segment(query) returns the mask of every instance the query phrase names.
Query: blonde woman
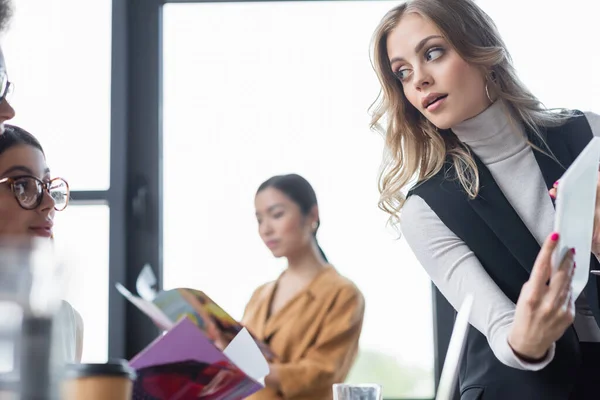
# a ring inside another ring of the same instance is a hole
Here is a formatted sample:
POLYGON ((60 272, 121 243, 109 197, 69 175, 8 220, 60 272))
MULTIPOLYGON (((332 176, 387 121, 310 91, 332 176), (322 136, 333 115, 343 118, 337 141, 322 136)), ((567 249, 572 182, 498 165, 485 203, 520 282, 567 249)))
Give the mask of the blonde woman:
MULTIPOLYGON (((550 255, 558 237, 553 231, 555 183, 593 136, 600 136, 600 115, 569 110, 548 111, 518 79, 507 50, 492 20, 471 0, 414 0, 401 4, 386 14, 374 34, 373 61, 383 91, 374 109, 372 127, 384 131, 387 154, 380 179, 380 205, 400 227, 409 245, 440 291, 456 309, 469 291, 475 298, 467 349, 460 371, 461 399, 578 399, 597 398, 600 391, 600 308, 597 277, 592 276, 583 294, 577 300, 570 295, 574 248, 564 259, 557 274, 550 276, 550 255), (417 181, 405 197, 400 190, 417 181)), ((596 257, 590 257, 595 269, 599 269, 596 257)), ((595 240, 593 250, 598 255, 600 247, 595 240)))

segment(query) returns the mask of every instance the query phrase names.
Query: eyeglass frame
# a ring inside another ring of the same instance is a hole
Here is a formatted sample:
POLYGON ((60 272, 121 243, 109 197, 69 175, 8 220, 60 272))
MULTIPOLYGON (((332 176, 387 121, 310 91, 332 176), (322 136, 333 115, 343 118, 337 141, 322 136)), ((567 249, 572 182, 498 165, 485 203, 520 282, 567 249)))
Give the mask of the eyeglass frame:
POLYGON ((8 100, 7 97, 14 89, 14 85, 15 84, 10 81, 9 82, 8 76, 5 71, 0 74, 2 77, 4 81, 5 78, 6 82, 6 87, 0 96, 0 103, 5 100, 8 100))
POLYGON ((34 176, 28 175, 19 175, 19 176, 0 178, 0 184, 8 183, 12 192, 17 203, 21 208, 25 210, 30 211, 34 210, 40 206, 43 200, 45 191, 53 200, 54 206, 54 210, 59 212, 64 211, 67 207, 69 203, 70 195, 70 188, 68 182, 64 178, 58 177, 53 178, 46 182, 34 176), (28 178, 33 179, 41 184, 42 188, 41 194, 38 195, 38 198, 34 206, 30 208, 25 207, 21 202, 18 197, 15 191, 14 186, 16 181, 24 178, 28 178), (56 202, 52 197, 50 193, 50 188, 53 182, 58 180, 63 181, 66 187, 67 194, 65 203, 63 208, 56 208, 56 202))

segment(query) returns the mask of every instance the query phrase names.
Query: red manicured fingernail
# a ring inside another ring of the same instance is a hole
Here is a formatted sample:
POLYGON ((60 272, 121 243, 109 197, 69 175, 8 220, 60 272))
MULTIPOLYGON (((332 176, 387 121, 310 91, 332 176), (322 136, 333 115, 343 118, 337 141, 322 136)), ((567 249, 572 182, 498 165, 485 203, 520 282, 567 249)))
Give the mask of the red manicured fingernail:
POLYGON ((553 233, 551 237, 552 242, 553 241, 557 241, 559 237, 559 234, 557 233, 553 233))
POLYGON ((577 253, 576 252, 575 248, 571 248, 572 255, 573 254, 577 253))
POLYGON ((554 194, 553 193, 549 193, 550 197, 553 199, 555 199, 556 198, 554 194))
POLYGON ((554 186, 558 186, 559 181, 556 181, 554 184, 554 186))
POLYGON ((576 267, 576 262, 574 262, 573 267, 573 271, 576 267))

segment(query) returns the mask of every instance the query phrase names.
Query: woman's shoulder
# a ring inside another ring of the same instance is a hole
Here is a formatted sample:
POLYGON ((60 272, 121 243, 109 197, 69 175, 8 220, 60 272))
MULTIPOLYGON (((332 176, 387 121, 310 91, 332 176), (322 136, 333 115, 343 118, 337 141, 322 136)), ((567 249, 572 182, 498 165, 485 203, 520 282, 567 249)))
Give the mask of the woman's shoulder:
POLYGON ((62 302, 57 314, 58 319, 63 326, 64 327, 69 327, 74 332, 78 334, 83 331, 83 320, 80 313, 66 300, 62 300, 62 302))
POLYGON ((325 271, 324 278, 319 286, 329 293, 337 293, 344 292, 347 296, 354 297, 363 297, 362 292, 353 280, 342 274, 332 265, 328 265, 328 270, 325 271))
POLYGON ((400 230, 405 237, 411 237, 415 235, 420 236, 420 234, 424 234, 440 222, 439 218, 437 215, 422 197, 417 194, 413 194, 406 199, 401 212, 399 222, 400 230))
POLYGON ((75 323, 78 314, 74 307, 67 301, 66 300, 62 300, 60 306, 58 310, 58 318, 59 318, 64 321, 71 321, 75 323))
POLYGON ((583 113, 585 116, 591 128, 594 135, 595 136, 600 136, 600 114, 595 113, 590 111, 584 111, 583 113))
POLYGON ((560 127, 568 124, 577 122, 577 120, 581 118, 585 118, 591 127, 596 129, 600 128, 600 114, 588 110, 574 109, 560 109, 558 110, 562 117, 561 122, 558 126, 560 127))
POLYGON ((83 319, 79 313, 68 301, 62 300, 61 304, 56 314, 55 334, 57 335, 55 340, 58 346, 62 349, 59 356, 68 362, 74 362, 79 361, 81 357, 83 338, 83 319))
POLYGON ((600 114, 590 111, 584 111, 577 109, 568 109, 563 111, 567 116, 557 128, 562 128, 569 125, 577 129, 578 124, 580 124, 583 117, 591 129, 593 136, 600 136, 600 114))

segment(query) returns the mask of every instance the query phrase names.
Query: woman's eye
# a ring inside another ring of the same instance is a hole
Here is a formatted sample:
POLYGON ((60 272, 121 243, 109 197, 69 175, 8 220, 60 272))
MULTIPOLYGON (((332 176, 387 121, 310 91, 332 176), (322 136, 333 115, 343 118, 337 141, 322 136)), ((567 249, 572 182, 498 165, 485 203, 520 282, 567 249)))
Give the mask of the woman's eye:
POLYGON ((14 187, 16 191, 22 194, 30 190, 32 185, 29 181, 25 180, 20 180, 16 182, 15 181, 14 187))
POLYGON ((283 212, 278 212, 280 213, 273 214, 273 218, 276 219, 277 219, 283 216, 283 212))
POLYGON ((401 69, 395 72, 394 75, 401 81, 403 81, 408 77, 410 70, 405 68, 406 69, 401 69))
POLYGON ((433 48, 426 52, 425 57, 427 61, 432 61, 437 59, 443 55, 444 53, 443 49, 439 48, 433 48))
POLYGON ((14 189, 17 194, 23 194, 27 192, 27 184, 22 182, 18 182, 14 184, 14 189))

